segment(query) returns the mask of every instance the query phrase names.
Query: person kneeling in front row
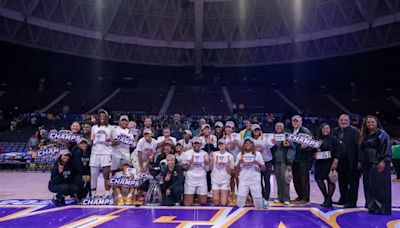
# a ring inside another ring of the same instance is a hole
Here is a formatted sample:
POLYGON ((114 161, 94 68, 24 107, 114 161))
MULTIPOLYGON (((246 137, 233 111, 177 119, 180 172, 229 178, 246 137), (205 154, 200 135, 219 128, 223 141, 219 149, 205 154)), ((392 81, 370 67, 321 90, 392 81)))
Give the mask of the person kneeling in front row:
POLYGON ((58 158, 51 169, 51 178, 48 185, 48 189, 52 192, 57 194, 53 200, 53 203, 57 206, 65 206, 65 196, 69 195, 74 198, 76 198, 79 191, 79 187, 74 183, 74 171, 72 167, 71 156, 71 152, 67 149, 62 149, 58 158))
POLYGON ((166 157, 167 167, 162 173, 163 182, 161 185, 161 189, 163 196, 163 201, 162 205, 167 206, 172 206, 174 205, 179 206, 184 190, 184 175, 182 169, 176 162, 175 156, 172 154, 168 154, 166 157))

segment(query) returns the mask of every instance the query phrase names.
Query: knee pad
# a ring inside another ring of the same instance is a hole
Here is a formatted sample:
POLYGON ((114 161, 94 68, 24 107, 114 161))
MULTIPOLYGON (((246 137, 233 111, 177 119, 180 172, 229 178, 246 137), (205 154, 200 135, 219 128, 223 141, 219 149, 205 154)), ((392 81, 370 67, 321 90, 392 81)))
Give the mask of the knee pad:
POLYGON ((246 203, 246 197, 244 196, 237 196, 237 206, 240 207, 244 207, 246 203))

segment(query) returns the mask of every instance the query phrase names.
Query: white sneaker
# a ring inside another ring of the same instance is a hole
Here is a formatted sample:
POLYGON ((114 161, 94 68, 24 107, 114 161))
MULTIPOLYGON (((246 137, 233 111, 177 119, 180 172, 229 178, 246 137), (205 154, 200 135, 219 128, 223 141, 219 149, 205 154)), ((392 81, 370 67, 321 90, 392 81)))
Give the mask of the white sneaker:
POLYGON ((267 200, 263 200, 263 205, 261 206, 265 209, 269 207, 269 202, 267 200))
POLYGON ((288 201, 284 201, 284 205, 286 206, 290 205, 290 202, 288 201))
POLYGON ((212 198, 213 196, 212 191, 211 191, 209 192, 208 192, 207 196, 208 198, 212 198))
POLYGON ((272 202, 276 203, 280 203, 281 202, 277 199, 276 199, 272 202))

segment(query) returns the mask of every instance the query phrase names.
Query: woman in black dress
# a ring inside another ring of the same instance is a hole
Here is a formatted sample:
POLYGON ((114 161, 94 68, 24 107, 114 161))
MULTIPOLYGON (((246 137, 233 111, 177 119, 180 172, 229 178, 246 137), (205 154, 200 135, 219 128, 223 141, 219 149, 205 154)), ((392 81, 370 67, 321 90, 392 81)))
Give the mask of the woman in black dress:
POLYGON ((324 123, 320 127, 318 132, 317 139, 323 141, 319 149, 314 150, 315 166, 315 178, 319 188, 324 196, 324 202, 320 205, 323 207, 332 207, 332 197, 335 190, 335 183, 331 182, 329 176, 330 170, 336 170, 338 162, 340 158, 340 145, 337 138, 331 135, 331 129, 328 124, 324 123), (327 181, 327 185, 325 184, 325 180, 327 181))
POLYGON ((369 213, 376 214, 391 214, 392 201, 391 196, 391 170, 390 165, 392 154, 389 135, 381 128, 376 117, 372 116, 367 116, 364 120, 361 128, 359 166, 362 167, 364 190, 366 201, 366 207, 369 211, 369 213))

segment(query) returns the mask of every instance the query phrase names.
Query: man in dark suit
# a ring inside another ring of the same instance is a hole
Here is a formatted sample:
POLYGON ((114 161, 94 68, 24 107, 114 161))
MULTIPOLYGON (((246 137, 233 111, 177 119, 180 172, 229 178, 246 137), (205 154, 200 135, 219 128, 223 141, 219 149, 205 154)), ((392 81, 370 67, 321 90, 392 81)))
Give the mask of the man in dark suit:
POLYGON ((339 117, 338 124, 339 126, 333 129, 332 134, 333 136, 337 137, 342 147, 342 151, 341 158, 339 161, 338 168, 339 182, 340 198, 338 202, 334 202, 335 204, 342 205, 346 208, 355 208, 357 203, 359 183, 361 173, 358 168, 358 164, 359 148, 358 144, 360 132, 357 128, 350 125, 350 118, 347 114, 343 114, 339 117))
MULTIPOLYGON (((312 160, 312 148, 311 148, 304 144, 295 143, 296 151, 295 160, 294 160, 292 172, 293 172, 293 181, 296 192, 298 196, 295 200, 295 203, 302 204, 308 203, 310 200, 310 186, 309 171, 311 166, 312 160)), ((291 121, 293 129, 292 133, 296 135, 308 135, 312 137, 311 131, 302 125, 302 119, 298 114, 292 117, 291 121)))

